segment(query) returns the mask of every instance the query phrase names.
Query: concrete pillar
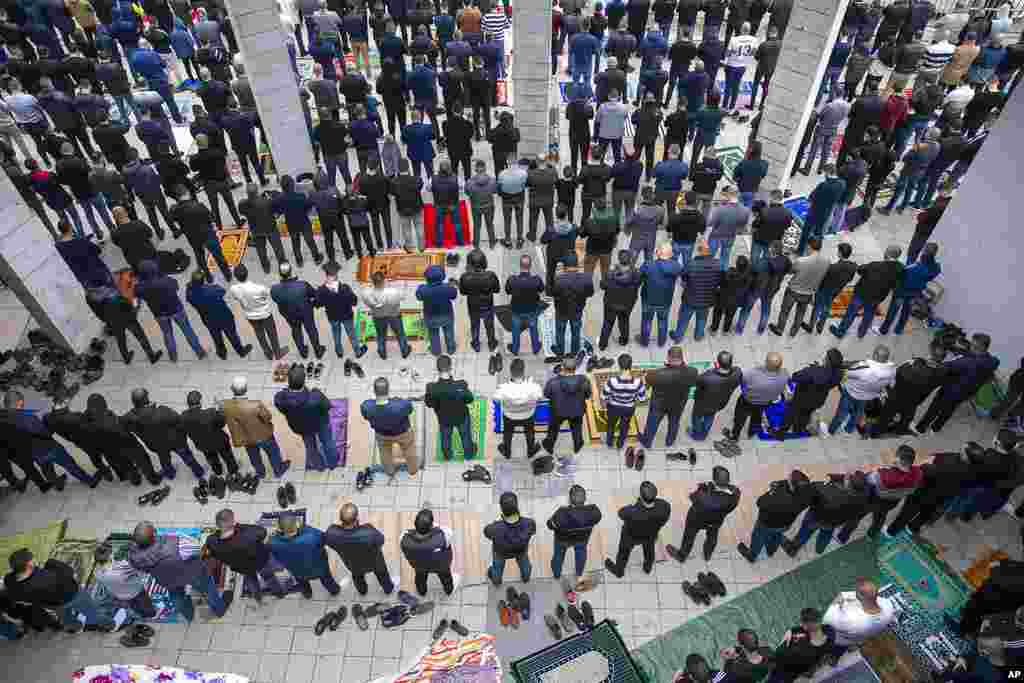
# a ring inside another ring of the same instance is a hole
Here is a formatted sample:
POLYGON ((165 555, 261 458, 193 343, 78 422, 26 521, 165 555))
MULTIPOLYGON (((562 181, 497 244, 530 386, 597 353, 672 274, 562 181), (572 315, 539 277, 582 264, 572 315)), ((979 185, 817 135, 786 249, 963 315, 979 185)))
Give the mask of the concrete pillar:
POLYGON ((776 68, 768 92, 758 138, 763 143, 763 158, 769 162, 769 171, 762 187, 771 189, 787 187, 792 166, 806 125, 810 118, 819 85, 824 75, 833 45, 839 33, 849 0, 795 0, 776 68))
POLYGON ((1017 88, 996 122, 935 229, 931 239, 939 244, 938 259, 943 269, 939 280, 944 286, 944 292, 936 311, 938 317, 962 327, 969 335, 978 331, 992 336, 992 353, 1001 359, 1001 372, 1008 376, 1017 367, 1024 348, 1024 323, 1016 313, 1024 286, 1024 276, 1020 268, 1020 256, 1024 249, 1024 237, 1020 229, 1020 197, 1021 189, 1018 162, 1024 155, 1024 138, 1019 134, 1024 122, 1024 88, 1017 88))
POLYGON ((551 41, 552 3, 548 0, 519 0, 514 12, 512 68, 514 111, 521 138, 518 148, 519 155, 546 155, 549 151, 551 127, 549 121, 549 109, 551 105, 551 41))
POLYGON ((0 228, 0 275, 44 332, 53 339, 76 352, 83 352, 91 339, 101 333, 102 325, 85 303, 84 290, 54 247, 52 237, 35 214, 24 202, 6 174, 0 173, 0 203, 4 208, 4 219, 0 228))
POLYGON ((284 33, 281 27, 278 6, 270 0, 226 0, 225 4, 232 22, 263 126, 266 133, 278 174, 297 175, 315 169, 311 143, 305 122, 296 81, 291 66, 284 33))

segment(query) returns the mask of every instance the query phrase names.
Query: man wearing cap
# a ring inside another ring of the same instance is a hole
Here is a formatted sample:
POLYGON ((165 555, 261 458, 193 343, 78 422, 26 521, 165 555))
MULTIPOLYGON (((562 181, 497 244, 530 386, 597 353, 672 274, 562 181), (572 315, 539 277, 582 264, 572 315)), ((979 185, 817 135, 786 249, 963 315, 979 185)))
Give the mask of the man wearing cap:
POLYGON ((232 380, 231 389, 234 398, 223 400, 222 409, 225 422, 232 439, 232 445, 244 447, 258 477, 264 478, 266 471, 260 453, 261 449, 266 453, 275 477, 281 477, 291 466, 291 460, 282 460, 281 451, 274 433, 272 414, 263 402, 246 398, 247 392, 247 379, 243 376, 237 376, 232 380))
POLYGON ((243 577, 245 586, 249 587, 257 603, 262 604, 263 591, 260 580, 265 581, 271 593, 278 598, 283 598, 285 593, 270 564, 271 556, 269 546, 265 543, 267 536, 267 529, 258 525, 236 523, 234 512, 230 509, 222 509, 216 515, 215 520, 218 532, 210 535, 206 540, 205 551, 208 556, 218 560, 243 577))

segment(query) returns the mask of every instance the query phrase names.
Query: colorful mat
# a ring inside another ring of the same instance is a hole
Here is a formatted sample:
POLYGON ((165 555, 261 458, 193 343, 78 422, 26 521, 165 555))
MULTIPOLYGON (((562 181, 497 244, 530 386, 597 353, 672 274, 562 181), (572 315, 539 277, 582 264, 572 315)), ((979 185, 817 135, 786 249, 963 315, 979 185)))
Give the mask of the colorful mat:
MULTIPOLYGON (((247 248, 249 234, 249 230, 244 228, 218 230, 218 239, 226 261, 231 268, 240 264, 247 248)), ((207 252, 207 267, 212 272, 220 268, 211 255, 207 252)))
POLYGON ((444 638, 433 643, 421 656, 415 665, 403 673, 390 680, 394 683, 438 683, 442 681, 458 681, 468 683, 498 683, 502 677, 501 665, 494 648, 494 636, 487 634, 473 634, 463 639, 454 639, 444 638))
POLYGON ((443 266, 445 262, 445 253, 440 251, 431 251, 410 254, 403 252, 379 253, 375 256, 364 256, 360 258, 356 276, 358 282, 369 283, 373 272, 383 272, 387 280, 399 280, 422 281, 424 272, 428 266, 433 265, 443 266))
MULTIPOLYGON (((451 449, 452 453, 451 462, 479 461, 483 459, 483 451, 486 439, 487 407, 487 399, 478 397, 468 406, 471 428, 471 434, 476 446, 476 451, 473 457, 467 457, 464 451, 460 433, 457 429, 453 429, 451 449)), ((435 461, 441 463, 446 462, 441 447, 440 429, 437 434, 435 461)))
POLYGON ((51 523, 45 527, 7 536, 0 537, 0 560, 6 565, 11 554, 20 549, 27 548, 32 552, 37 561, 41 563, 51 556, 53 550, 65 535, 67 520, 59 520, 51 523))
POLYGON ((50 559, 54 559, 65 563, 74 569, 75 576, 81 586, 85 586, 91 581, 95 563, 95 551, 99 543, 97 539, 62 539, 53 549, 50 555, 50 559))
POLYGON ((339 465, 343 467, 347 464, 348 439, 348 426, 349 404, 348 399, 330 399, 329 419, 339 458, 339 465))
POLYGON ((603 681, 609 683, 644 683, 648 680, 668 681, 672 678, 647 679, 632 657, 613 622, 605 620, 596 625, 592 630, 564 639, 532 655, 517 660, 510 665, 516 681, 520 683, 545 683, 549 681, 603 681))
POLYGON ((840 591, 851 590, 858 577, 878 577, 874 542, 863 539, 848 544, 806 563, 775 579, 750 590, 645 644, 632 653, 651 681, 671 681, 675 671, 683 668, 686 656, 691 653, 701 654, 711 662, 719 661, 719 653, 722 648, 735 644, 737 631, 741 628, 753 629, 763 643, 778 643, 787 629, 798 623, 800 610, 806 607, 815 607, 823 611, 840 591))
POLYGON ((138 665, 98 665, 86 667, 72 673, 71 680, 75 683, 166 683, 179 682, 200 683, 249 683, 249 678, 229 673, 211 673, 199 672, 173 667, 138 665))
MULTIPOLYGON (((427 332, 424 324, 421 310, 408 310, 404 309, 401 311, 402 323, 407 339, 412 340, 423 339, 427 337, 427 332)), ((377 332, 373 318, 361 309, 356 310, 355 322, 356 332, 361 344, 365 344, 369 341, 377 339, 377 332)), ((389 337, 394 340, 394 333, 389 330, 389 337)))
MULTIPOLYGON (((447 249, 459 246, 464 246, 472 244, 472 226, 470 220, 470 214, 466 200, 459 200, 459 213, 463 238, 461 244, 457 243, 455 233, 454 223, 450 214, 445 216, 442 232, 442 247, 447 249)), ((436 213, 433 204, 425 204, 423 208, 424 244, 436 247, 435 236, 436 213)))
POLYGON ((893 600, 904 609, 892 629, 897 638, 911 650, 916 668, 921 675, 928 676, 930 671, 941 671, 947 658, 956 656, 968 644, 945 626, 944 615, 956 616, 972 591, 970 586, 938 556, 937 549, 929 543, 915 539, 906 531, 894 538, 880 537, 877 549, 877 560, 883 588, 880 594, 893 600))

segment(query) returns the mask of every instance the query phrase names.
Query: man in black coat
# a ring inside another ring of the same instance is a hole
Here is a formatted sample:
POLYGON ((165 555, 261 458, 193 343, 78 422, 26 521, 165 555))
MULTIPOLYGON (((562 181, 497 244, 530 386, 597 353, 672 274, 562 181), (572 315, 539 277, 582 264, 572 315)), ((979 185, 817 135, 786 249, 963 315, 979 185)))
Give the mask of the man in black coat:
POLYGON ((587 300, 595 293, 592 275, 581 271, 575 252, 569 252, 561 257, 562 273, 555 276, 550 290, 555 303, 555 337, 552 353, 556 356, 563 356, 566 352, 564 344, 566 328, 569 325, 571 332, 571 346, 569 353, 574 359, 581 349, 582 320, 587 300))
MULTIPOLYGON (((571 167, 574 174, 578 171, 580 159, 586 160, 592 138, 591 123, 595 113, 593 105, 589 103, 585 91, 576 93, 574 88, 574 98, 566 105, 565 117, 569 122, 569 138, 571 154, 571 167)), ((606 74, 601 73, 598 77, 599 79, 606 74)))
POLYGON ((715 415, 727 405, 742 379, 742 371, 734 365, 732 352, 723 351, 718 354, 714 367, 706 371, 697 378, 691 418, 691 429, 687 432, 692 439, 699 441, 706 439, 713 426, 715 415))
POLYGON ((621 508, 618 512, 618 516, 623 522, 616 558, 614 562, 609 558, 605 558, 604 567, 618 578, 622 578, 632 550, 636 545, 641 545, 643 552, 643 570, 647 575, 652 572, 655 559, 655 543, 662 528, 669 520, 671 513, 671 506, 669 502, 658 497, 657 486, 647 480, 640 485, 640 494, 636 503, 621 508))
POLYGON ((131 363, 135 353, 127 350, 127 331, 131 332, 139 342, 151 363, 155 364, 163 355, 163 351, 154 351, 150 342, 137 317, 137 309, 114 286, 102 285, 86 290, 86 302, 101 321, 108 326, 116 341, 123 360, 127 364, 131 363))
POLYGON ((86 428, 86 421, 83 413, 69 410, 67 399, 55 399, 51 412, 43 417, 43 423, 50 431, 78 447, 88 455, 97 471, 97 475, 108 481, 113 481, 113 473, 117 473, 119 481, 134 481, 142 479, 135 465, 109 450, 105 449, 101 439, 86 428))
POLYGON ((857 471, 849 475, 830 475, 828 481, 811 483, 811 500, 808 511, 804 516, 797 536, 792 540, 782 540, 781 545, 789 557, 794 557, 813 535, 817 534, 816 549, 818 554, 824 553, 831 541, 835 532, 852 520, 862 518, 869 510, 870 499, 864 472, 857 471))
POLYGON ((515 559, 519 567, 521 580, 526 584, 531 578, 532 566, 529 560, 529 544, 537 529, 535 520, 521 515, 516 494, 512 492, 501 493, 499 504, 501 515, 499 519, 487 525, 483 531, 484 536, 492 541, 493 562, 487 571, 488 577, 495 586, 501 585, 507 560, 515 559))
POLYGON ((244 578, 244 584, 250 588, 257 603, 262 604, 263 591, 260 580, 265 581, 272 594, 278 598, 283 598, 285 593, 270 564, 271 556, 269 547, 265 542, 267 531, 263 526, 236 523, 235 516, 231 509, 223 509, 216 514, 215 520, 219 532, 208 537, 205 546, 206 554, 220 561, 244 578))
POLYGON ((809 322, 800 326, 809 334, 815 327, 818 334, 823 333, 825 323, 829 317, 833 300, 838 294, 854 277, 858 270, 858 264, 851 260, 852 248, 850 244, 843 242, 837 246, 838 260, 830 265, 815 295, 809 322))
POLYGON ((372 572, 376 577, 384 593, 390 596, 395 587, 381 548, 385 542, 385 536, 372 525, 360 523, 358 506, 350 502, 343 505, 339 515, 340 525, 332 524, 325 532, 324 543, 338 554, 351 575, 354 587, 360 595, 365 596, 368 591, 366 575, 372 572))
POLYGON ((898 261, 902 250, 896 246, 886 247, 884 260, 872 262, 859 267, 856 273, 860 276, 854 290, 853 297, 840 324, 830 326, 831 333, 841 339, 852 325, 854 317, 863 309, 862 319, 858 329, 858 338, 863 338, 871 326, 877 307, 900 284, 905 266, 898 261))
POLYGON ((450 539, 451 531, 434 525, 434 514, 428 509, 423 509, 416 516, 413 529, 406 531, 400 542, 400 547, 404 557, 414 569, 416 590, 421 595, 426 595, 428 578, 431 573, 437 574, 447 595, 452 595, 455 587, 451 567, 453 559, 453 550, 450 539))
POLYGON ((741 494, 738 488, 731 484, 729 472, 724 466, 714 466, 712 473, 712 481, 699 484, 697 490, 690 494, 691 505, 687 513, 681 546, 677 548, 666 544, 666 553, 681 563, 686 562, 694 544, 697 532, 704 530, 706 535, 703 550, 703 556, 706 562, 710 561, 716 547, 720 528, 730 513, 737 507, 741 494))
POLYGON ((692 388, 696 385, 698 378, 697 370, 686 365, 682 347, 673 345, 667 352, 665 367, 648 372, 646 376, 646 381, 651 390, 651 402, 644 431, 639 441, 647 450, 653 446, 654 438, 663 418, 668 418, 668 428, 665 445, 667 449, 673 445, 677 435, 683 412, 692 388))
POLYGON ((781 545, 788 541, 784 533, 809 506, 811 502, 811 491, 809 477, 799 470, 793 470, 788 479, 772 482, 768 491, 757 499, 758 514, 751 535, 750 545, 740 542, 737 547, 738 552, 749 562, 756 562, 763 547, 768 557, 772 558, 781 545))
POLYGON ((532 162, 528 171, 526 186, 529 190, 529 219, 527 235, 527 239, 532 242, 536 240, 539 215, 543 212, 545 223, 545 229, 551 229, 554 224, 554 217, 553 210, 555 199, 555 189, 558 178, 557 173, 553 165, 540 157, 532 162))
POLYGON ((586 503, 586 489, 576 483, 569 489, 569 505, 558 508, 548 520, 546 525, 554 534, 554 549, 551 562, 553 578, 560 579, 566 553, 571 547, 575 555, 575 573, 577 577, 583 576, 586 566, 588 545, 593 529, 601 522, 602 514, 598 506, 586 503))
POLYGON ((176 469, 171 462, 171 452, 175 453, 192 471, 198 480, 205 475, 204 469, 196 460, 187 443, 185 430, 180 415, 167 406, 153 404, 150 400, 147 389, 137 388, 132 391, 131 396, 133 408, 121 418, 125 427, 132 432, 152 451, 156 453, 161 463, 162 473, 165 478, 173 480, 176 476, 176 469))
POLYGON ((317 299, 315 290, 308 282, 299 279, 294 275, 290 264, 286 262, 279 265, 280 282, 271 287, 271 297, 291 329, 293 337, 302 358, 307 358, 309 351, 303 333, 303 327, 310 338, 317 360, 323 357, 327 347, 320 344, 319 332, 314 317, 314 309, 317 299))
POLYGON ((256 142, 255 131, 259 124, 258 114, 254 111, 242 111, 239 107, 237 100, 232 99, 228 106, 227 111, 220 117, 220 123, 230 138, 232 147, 239 160, 246 183, 251 183, 252 179, 249 166, 252 166, 262 186, 266 186, 267 182, 259 156, 256 142))
POLYGON ((789 209, 783 205, 784 195, 781 190, 773 190, 770 194, 768 204, 760 208, 754 207, 753 211, 754 217, 752 225, 751 250, 751 266, 755 264, 767 255, 769 245, 773 242, 782 240, 786 231, 792 223, 793 216, 789 209))
POLYGON ((1001 361, 989 353, 991 338, 985 333, 977 333, 971 336, 970 348, 968 352, 945 363, 946 375, 942 385, 925 414, 916 424, 915 431, 923 435, 930 429, 938 433, 961 403, 973 397, 984 384, 991 380, 1001 361))
POLYGON ((453 174, 457 176, 461 165, 465 181, 469 181, 471 174, 471 168, 473 124, 464 117, 461 103, 456 103, 454 109, 450 109, 443 124, 443 134, 447 144, 447 149, 451 162, 453 174))
POLYGON ((11 572, 4 577, 5 597, 17 603, 26 603, 37 609, 52 609, 61 611, 64 626, 71 632, 80 632, 84 626, 96 631, 98 626, 104 626, 106 630, 113 630, 108 621, 104 623, 90 592, 81 588, 73 568, 65 563, 54 559, 47 560, 42 567, 36 566, 32 552, 25 547, 11 554, 10 559, 11 572))
POLYGON ((916 357, 902 364, 897 369, 894 385, 887 390, 885 401, 878 419, 871 427, 871 436, 876 437, 891 431, 897 434, 905 434, 909 431, 918 407, 928 398, 935 389, 942 385, 949 371, 943 364, 947 351, 945 346, 937 337, 929 344, 929 358, 916 357))
MULTIPOLYGON (((550 402, 551 415, 547 435, 542 443, 545 450, 552 455, 563 422, 568 422, 572 432, 574 452, 578 453, 583 447, 582 424, 586 401, 592 394, 591 384, 587 376, 576 374, 576 361, 573 356, 562 360, 560 374, 548 381, 544 388, 544 395, 550 402)), ((569 462, 570 458, 564 458, 562 462, 569 462)))
POLYGON ((483 251, 475 249, 467 255, 466 262, 468 267, 459 280, 459 292, 465 299, 470 319, 471 340, 470 345, 476 352, 480 352, 480 326, 482 321, 487 336, 489 351, 494 352, 498 349, 499 343, 496 338, 494 320, 494 294, 498 294, 501 290, 500 282, 494 272, 487 270, 487 259, 483 251))
POLYGON ((257 184, 249 183, 246 188, 247 192, 247 197, 239 202, 238 207, 241 214, 245 216, 250 228, 250 236, 258 254, 262 269, 265 274, 270 274, 270 264, 267 247, 269 243, 279 264, 286 261, 286 257, 281 237, 272 207, 272 200, 262 195, 257 184))
POLYGON ((600 288, 605 291, 604 300, 604 315, 599 340, 599 350, 603 351, 607 348, 614 324, 618 321, 619 333, 618 342, 624 346, 628 344, 629 336, 629 320, 636 303, 643 280, 642 274, 634 266, 635 255, 631 250, 623 249, 618 252, 618 266, 601 276, 600 288))
POLYGON ((202 394, 198 391, 190 391, 186 398, 188 407, 181 415, 181 421, 184 430, 193 443, 204 455, 213 473, 219 476, 224 474, 226 468, 228 475, 237 473, 239 468, 225 430, 226 422, 223 412, 216 408, 202 408, 202 394))
POLYGON ((207 252, 214 258, 227 282, 232 282, 231 270, 226 260, 215 229, 214 217, 205 205, 193 199, 188 198, 183 187, 175 188, 174 196, 179 200, 169 211, 173 236, 176 238, 184 234, 193 250, 196 260, 196 268, 204 273, 208 282, 213 282, 213 276, 209 270, 206 256, 207 252))
POLYGON ((844 135, 843 142, 835 165, 841 167, 845 164, 847 156, 851 150, 864 144, 866 132, 870 126, 879 126, 881 117, 886 105, 886 100, 878 94, 876 85, 869 80, 864 87, 863 93, 852 105, 844 135))
POLYGON ((973 480, 972 466, 965 447, 963 451, 936 453, 931 462, 922 465, 923 479, 916 491, 908 496, 895 519, 887 526, 886 533, 891 536, 899 534, 906 527, 914 534, 919 533, 922 527, 937 521, 949 501, 961 494, 965 484, 973 480))

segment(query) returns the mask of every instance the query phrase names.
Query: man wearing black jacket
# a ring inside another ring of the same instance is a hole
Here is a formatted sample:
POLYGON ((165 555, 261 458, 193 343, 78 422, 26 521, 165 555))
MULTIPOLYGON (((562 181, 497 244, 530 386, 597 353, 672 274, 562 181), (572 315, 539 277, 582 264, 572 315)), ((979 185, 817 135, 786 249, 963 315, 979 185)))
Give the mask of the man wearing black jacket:
MULTIPOLYGON (((554 217, 553 212, 556 182, 558 178, 554 167, 539 156, 531 165, 527 173, 527 179, 526 186, 529 191, 529 218, 527 239, 532 242, 536 240, 539 215, 543 212, 546 230, 552 229, 554 224, 554 217)), ((468 165, 467 167, 467 182, 468 180, 468 165)))
POLYGON ((206 191, 209 204, 218 229, 223 229, 223 224, 218 196, 224 199, 237 226, 242 226, 244 222, 239 215, 235 201, 230 191, 231 180, 227 170, 225 151, 211 145, 209 140, 205 135, 201 134, 196 137, 196 143, 199 150, 190 160, 190 167, 192 171, 196 172, 206 191))
MULTIPOLYGON (((229 475, 237 473, 239 468, 225 430, 226 422, 223 412, 216 408, 201 408, 202 396, 199 391, 190 391, 187 397, 188 408, 180 415, 184 430, 193 443, 204 455, 213 473, 219 476, 224 474, 225 469, 229 475)), ((262 476, 266 473, 257 472, 258 476, 262 476)))
POLYGON ((558 508, 547 522, 547 526, 554 534, 554 548, 551 563, 552 574, 555 579, 560 579, 567 549, 572 548, 575 556, 575 573, 577 577, 582 576, 586 567, 588 543, 593 530, 602 519, 602 513, 596 504, 586 504, 586 489, 575 483, 569 490, 569 505, 558 508))
POLYGON ((90 592, 81 588, 73 568, 65 563, 54 559, 47 560, 43 567, 35 566, 33 554, 28 548, 21 548, 10 555, 11 572, 4 577, 5 597, 17 603, 26 603, 39 610, 46 608, 61 610, 64 626, 71 632, 79 632, 87 626, 94 630, 101 625, 100 615, 90 592))
POLYGON ((588 101, 585 91, 576 92, 574 87, 574 98, 566 105, 565 117, 569 122, 569 137, 571 153, 571 167, 575 175, 577 171, 581 158, 586 160, 592 139, 591 128, 591 122, 595 113, 593 105, 588 101))
POLYGON ((453 109, 449 109, 443 125, 443 132, 452 166, 453 172, 457 177, 461 165, 465 181, 468 182, 471 176, 472 138, 473 124, 464 117, 461 104, 456 104, 453 109))
POLYGON ((784 195, 781 190, 771 190, 769 204, 758 209, 755 205, 752 227, 751 248, 751 266, 755 264, 767 255, 769 245, 773 242, 782 240, 785 233, 792 223, 793 216, 789 209, 783 205, 784 195))
POLYGON ((383 250, 385 243, 388 249, 392 249, 393 241, 391 218, 390 181, 381 171, 379 158, 371 157, 368 161, 364 170, 357 177, 359 193, 366 197, 368 211, 373 226, 374 234, 378 244, 383 250))
POLYGON ((788 541, 784 533, 810 504, 812 491, 809 478, 799 470, 794 470, 788 479, 776 481, 771 484, 769 490, 757 499, 758 515, 752 530, 750 545, 739 543, 737 549, 741 556, 752 563, 756 561, 763 547, 769 558, 773 557, 780 546, 788 541))
MULTIPOLYGON (((513 117, 511 113, 503 112, 499 117, 499 124, 488 132, 486 138, 491 144, 496 176, 507 168, 509 158, 514 157, 517 146, 520 140, 520 131, 513 124, 513 117)), ((474 106, 474 125, 476 125, 476 110, 474 106)))
POLYGON ((778 29, 770 26, 767 31, 767 39, 758 46, 754 56, 757 63, 752 85, 751 99, 746 108, 750 110, 754 110, 758 88, 763 82, 763 92, 760 107, 763 109, 769 85, 776 67, 781 48, 781 42, 778 29))
POLYGON ((319 122, 313 130, 312 136, 313 142, 314 159, 318 164, 322 155, 331 186, 336 184, 337 173, 339 169, 346 185, 351 185, 352 181, 348 158, 348 149, 351 138, 349 124, 334 119, 329 110, 321 108, 319 122))
POLYGON ((809 333, 816 328, 818 335, 823 333, 825 324, 830 314, 832 303, 836 296, 851 281, 858 271, 858 265, 850 259, 853 250, 849 243, 839 243, 837 250, 839 259, 830 265, 815 295, 808 324, 801 324, 802 329, 809 333))
POLYGON ((878 305, 888 297, 892 290, 899 285, 905 268, 898 260, 902 250, 896 246, 886 247, 884 260, 872 262, 859 267, 856 272, 860 277, 854 289, 854 293, 845 315, 839 325, 833 325, 829 328, 833 335, 841 339, 852 325, 854 317, 863 309, 862 319, 858 329, 858 338, 863 338, 871 326, 878 305))
POLYGON ((471 340, 470 345, 476 352, 480 352, 480 326, 482 321, 487 336, 489 351, 494 352, 500 346, 496 338, 494 320, 494 295, 501 291, 500 283, 494 272, 487 270, 487 259, 483 251, 475 249, 466 256, 467 269, 459 279, 459 291, 465 298, 470 320, 471 340))
POLYGON ((692 388, 696 385, 698 378, 697 370, 686 365, 682 347, 673 345, 668 351, 664 367, 648 372, 645 379, 652 392, 648 415, 643 434, 638 440, 646 449, 652 448, 655 436, 663 418, 668 418, 668 424, 665 444, 667 449, 673 445, 677 435, 682 416, 692 388))
POLYGON ((973 480, 972 468, 965 447, 964 451, 939 453, 934 456, 932 462, 922 465, 923 480, 919 488, 907 497, 898 515, 887 527, 886 532, 889 536, 897 535, 905 528, 909 528, 911 533, 918 534, 922 527, 937 520, 945 508, 946 503, 960 494, 965 483, 973 480))
POLYGON ((176 470, 171 461, 171 452, 175 453, 193 472, 197 479, 201 479, 206 472, 195 458, 188 445, 184 425, 179 414, 167 406, 152 404, 146 389, 138 388, 132 391, 131 396, 133 409, 120 418, 126 429, 135 434, 143 444, 157 455, 160 461, 164 478, 173 480, 176 476, 176 470))
POLYGON ((223 509, 216 514, 215 521, 219 531, 207 538, 205 546, 208 555, 218 560, 243 577, 244 585, 249 586, 257 603, 262 604, 263 591, 260 580, 265 581, 272 594, 277 598, 283 598, 285 593, 275 574, 270 562, 271 558, 269 546, 265 542, 267 535, 267 529, 261 526, 236 523, 232 509, 223 509))
POLYGON ((569 325, 571 332, 571 346, 569 353, 574 359, 581 349, 581 336, 583 315, 587 300, 595 293, 592 275, 581 271, 575 252, 570 252, 561 257, 561 264, 565 271, 555 276, 551 288, 551 292, 555 306, 555 337, 552 353, 556 356, 563 356, 566 352, 564 343, 566 328, 569 325))
POLYGON ((607 185, 611 177, 611 168, 604 162, 605 150, 601 145, 591 148, 591 162, 583 166, 579 175, 578 180, 581 187, 582 207, 581 224, 589 219, 593 202, 599 197, 605 197, 607 193, 607 185))
POLYGON ((704 213, 698 208, 697 192, 689 191, 683 195, 683 207, 669 215, 667 230, 671 238, 672 244, 673 258, 680 259, 682 267, 685 271, 693 255, 693 250, 697 240, 706 230, 706 221, 704 213))
POLYGON ((832 539, 835 531, 854 519, 861 519, 868 511, 869 498, 866 479, 863 472, 858 471, 848 475, 830 475, 828 481, 811 483, 811 500, 808 511, 803 518, 799 532, 793 541, 784 540, 780 543, 785 551, 790 557, 794 557, 813 535, 817 532, 816 549, 818 554, 824 553, 832 539))
POLYGON ((70 410, 66 401, 62 399, 55 399, 53 409, 43 417, 43 424, 52 432, 83 450, 89 457, 97 471, 97 475, 108 481, 113 481, 113 473, 117 473, 119 481, 141 481, 141 476, 133 463, 104 447, 102 438, 87 429, 84 413, 70 410))
POLYGON ((616 558, 614 562, 608 557, 604 562, 605 568, 618 578, 622 578, 632 550, 637 545, 641 545, 643 552, 643 571, 647 574, 652 573, 655 557, 655 543, 661 529, 668 521, 671 515, 671 506, 669 502, 658 497, 657 486, 646 480, 640 487, 640 494, 636 503, 621 508, 618 512, 618 517, 623 521, 616 558))
POLYGON ((716 547, 720 528, 729 514, 737 507, 741 494, 738 488, 731 484, 729 472, 725 467, 715 466, 712 473, 712 481, 701 483, 695 492, 690 494, 691 506, 688 511, 681 544, 678 549, 670 545, 666 545, 667 554, 681 563, 686 562, 693 547, 698 532, 703 529, 706 535, 703 550, 703 556, 706 562, 710 561, 716 547))
POLYGON ((742 379, 741 369, 734 367, 733 354, 727 351, 721 351, 716 358, 715 367, 706 371, 697 378, 691 418, 691 428, 688 433, 691 438, 697 441, 704 441, 712 429, 716 413, 725 408, 742 379))
POLYGON ((536 522, 531 518, 521 516, 516 493, 506 492, 500 495, 499 504, 501 515, 499 519, 486 526, 483 531, 484 536, 492 541, 493 562, 487 571, 487 576, 495 586, 501 586, 506 560, 515 559, 519 567, 522 581, 528 584, 533 570, 528 556, 530 539, 536 534, 536 522))
POLYGON ((578 453, 583 448, 582 424, 586 401, 592 394, 591 384, 587 376, 576 374, 576 361, 573 356, 562 360, 560 374, 548 381, 544 388, 544 395, 550 402, 551 415, 547 435, 542 443, 545 450, 552 455, 563 422, 568 422, 572 433, 574 453, 578 453))
POLYGON ((636 303, 643 276, 634 266, 635 255, 628 248, 618 251, 618 263, 617 267, 603 274, 599 287, 605 291, 604 300, 604 314, 598 347, 602 352, 607 348, 614 324, 618 321, 619 333, 619 344, 623 346, 628 345, 629 335, 629 320, 636 303))
MULTIPOLYGON (((664 97, 663 106, 667 107, 673 93, 677 81, 681 81, 689 71, 692 60, 697 56, 698 48, 691 38, 691 29, 683 26, 683 17, 680 13, 680 29, 678 33, 676 42, 670 47, 668 55, 671 65, 669 72, 669 79, 664 97)), ((671 143, 680 144, 675 138, 670 141, 666 135, 665 150, 671 143)), ((680 107, 684 112, 686 107, 680 107)))
POLYGON ((453 550, 450 539, 451 531, 435 526, 433 513, 428 509, 422 509, 416 516, 413 529, 406 531, 399 544, 403 555, 415 571, 415 583, 417 591, 420 595, 426 595, 428 578, 431 573, 437 574, 447 595, 454 593, 454 578, 451 571, 451 566, 453 559, 453 550))
POLYGON ((371 572, 375 575, 384 593, 390 595, 395 589, 382 549, 385 539, 384 535, 371 524, 362 524, 359 520, 359 511, 355 503, 347 503, 342 506, 339 516, 340 525, 332 524, 325 532, 324 543, 338 554, 351 575, 354 587, 360 595, 365 596, 368 591, 366 575, 371 572))
POLYGON ((905 434, 909 432, 918 407, 928 398, 935 389, 942 385, 949 371, 943 364, 946 354, 946 348, 938 339, 934 339, 929 346, 929 358, 915 358, 900 365, 896 371, 895 384, 887 390, 885 401, 878 419, 871 427, 871 436, 876 437, 891 431, 897 434, 905 434))

